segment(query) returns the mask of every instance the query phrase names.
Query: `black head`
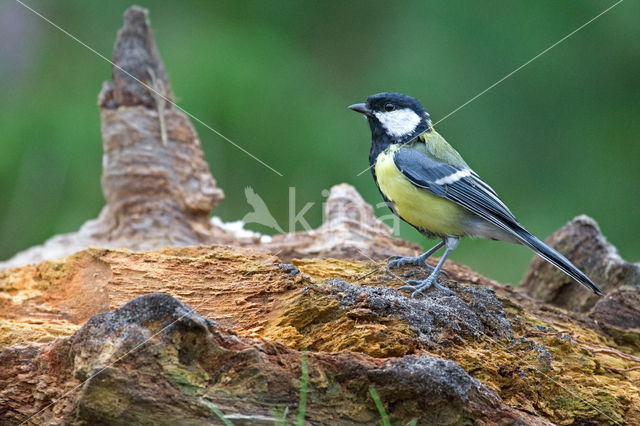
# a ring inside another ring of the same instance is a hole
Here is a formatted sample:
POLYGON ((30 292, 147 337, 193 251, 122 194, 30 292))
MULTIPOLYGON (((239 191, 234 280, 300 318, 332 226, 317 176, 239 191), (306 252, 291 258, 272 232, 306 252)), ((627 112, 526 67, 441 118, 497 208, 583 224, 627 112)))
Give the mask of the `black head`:
POLYGON ((370 125, 374 141, 378 139, 384 139, 391 143, 401 143, 410 141, 418 134, 430 129, 430 117, 417 99, 398 93, 380 93, 369 97, 365 103, 352 105, 349 108, 366 116, 370 125))

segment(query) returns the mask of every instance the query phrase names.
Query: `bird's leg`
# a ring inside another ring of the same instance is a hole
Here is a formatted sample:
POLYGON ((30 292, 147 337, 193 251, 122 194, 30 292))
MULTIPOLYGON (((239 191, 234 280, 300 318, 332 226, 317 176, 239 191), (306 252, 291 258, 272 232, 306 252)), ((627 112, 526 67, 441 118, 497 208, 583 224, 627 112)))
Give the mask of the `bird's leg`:
POLYGON ((427 279, 423 280, 411 280, 407 281, 407 285, 400 287, 399 290, 408 290, 412 291, 411 297, 415 297, 432 286, 451 294, 455 294, 453 291, 443 286, 437 282, 437 277, 449 254, 456 248, 459 241, 459 237, 447 237, 443 243, 446 243, 446 249, 443 255, 434 269, 427 279))
POLYGON ((430 270, 433 270, 434 268, 426 263, 427 258, 428 258, 446 244, 444 239, 437 244, 433 247, 421 255, 417 257, 413 257, 393 256, 391 261, 389 261, 386 267, 386 272, 391 274, 390 269, 396 267, 407 265, 416 265, 425 267, 430 270))

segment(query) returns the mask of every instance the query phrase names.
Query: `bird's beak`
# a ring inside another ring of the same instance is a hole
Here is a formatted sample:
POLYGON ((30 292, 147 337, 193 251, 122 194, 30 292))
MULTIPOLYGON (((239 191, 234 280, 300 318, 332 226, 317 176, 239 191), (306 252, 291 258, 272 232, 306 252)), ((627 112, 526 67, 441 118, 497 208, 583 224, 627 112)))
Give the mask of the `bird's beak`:
POLYGON ((358 103, 360 104, 355 104, 348 106, 348 108, 354 111, 362 114, 367 115, 371 112, 370 111, 364 103, 358 103))

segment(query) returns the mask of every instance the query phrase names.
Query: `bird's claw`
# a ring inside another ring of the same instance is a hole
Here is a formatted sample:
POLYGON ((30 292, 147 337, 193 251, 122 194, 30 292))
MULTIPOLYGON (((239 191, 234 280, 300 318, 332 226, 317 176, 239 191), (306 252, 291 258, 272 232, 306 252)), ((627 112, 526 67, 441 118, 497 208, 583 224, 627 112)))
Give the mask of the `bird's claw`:
MULTIPOLYGON (((427 263, 422 257, 395 256, 392 256, 386 266, 386 273, 393 275, 390 268, 400 267, 406 265, 414 265, 421 266, 425 268, 430 271, 433 271, 435 268, 427 263)), ((440 274, 442 274, 447 278, 449 278, 448 272, 444 271, 440 271, 440 274)))
POLYGON ((400 267, 406 265, 417 265, 426 267, 430 269, 434 268, 427 264, 419 257, 399 256, 392 256, 387 264, 387 272, 391 268, 400 267))
POLYGON ((413 299, 419 295, 424 291, 432 286, 441 290, 449 294, 455 294, 453 291, 437 282, 434 276, 431 276, 424 280, 411 280, 405 282, 409 285, 401 286, 398 290, 405 290, 412 291, 411 296, 413 299))
POLYGON ((418 265, 425 266, 432 269, 432 267, 421 260, 421 258, 417 257, 393 256, 386 266, 386 272, 391 274, 391 268, 400 267, 406 265, 418 265))

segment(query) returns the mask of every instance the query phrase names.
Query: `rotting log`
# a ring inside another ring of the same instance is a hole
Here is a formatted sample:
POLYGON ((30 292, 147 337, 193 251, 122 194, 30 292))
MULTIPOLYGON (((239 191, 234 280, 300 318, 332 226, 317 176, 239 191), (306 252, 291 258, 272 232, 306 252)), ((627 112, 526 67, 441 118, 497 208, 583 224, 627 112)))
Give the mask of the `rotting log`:
POLYGON ((588 313, 570 312, 534 300, 512 288, 495 282, 452 262, 447 268, 450 278, 445 284, 456 292, 454 296, 435 290, 416 300, 396 290, 405 279, 422 277, 423 269, 404 268, 397 279, 385 275, 384 263, 327 259, 300 259, 286 265, 268 252, 219 246, 172 248, 140 253, 125 250, 89 249, 66 258, 1 271, 0 284, 2 327, 0 331, 0 410, 11 425, 19 423, 98 371, 162 328, 168 319, 149 317, 146 311, 161 312, 168 303, 197 312, 197 324, 163 333, 108 369, 105 378, 96 377, 41 414, 36 423, 155 422, 148 407, 154 400, 154 416, 191 419, 197 424, 215 420, 215 415, 202 408, 201 397, 232 415, 265 416, 275 407, 296 409, 300 355, 303 350, 309 353, 311 369, 309 420, 312 424, 369 424, 376 421, 374 404, 367 396, 368 385, 377 388, 393 420, 405 423, 417 417, 429 425, 436 418, 453 425, 472 420, 505 424, 519 419, 526 424, 568 423, 637 424, 640 419, 640 331, 631 306, 618 320, 612 313, 631 301, 629 293, 621 300, 615 293, 604 298, 588 313), (168 295, 144 300, 145 309, 122 308, 131 300, 157 291, 168 295), (26 372, 16 381, 16 371, 26 372), (123 315, 129 323, 118 322, 123 315))
MULTIPOLYGON (((637 289, 640 282, 640 263, 634 263, 626 261, 620 257, 616 248, 610 244, 601 232, 596 221, 587 216, 582 215, 575 218, 548 238, 546 243, 557 249, 571 259, 577 266, 588 274, 595 282, 606 284, 605 290, 611 291, 620 288, 637 289)), ((542 259, 536 257, 532 261, 521 287, 528 294, 538 299, 557 306, 576 311, 585 312, 592 308, 600 298, 592 293, 582 291, 570 278, 542 259)), ((635 304, 635 310, 640 312, 640 305, 635 304)))
MULTIPOLYGON (((12 347, 0 353, 3 368, 0 381, 3 386, 0 397, 14 405, 3 413, 6 424, 18 423, 48 404, 50 399, 66 391, 73 394, 33 419, 33 423, 100 424, 210 424, 220 421, 209 407, 213 405, 226 414, 250 418, 273 416, 274 411, 293 406, 298 399, 301 353, 274 341, 239 336, 194 312, 190 307, 165 294, 151 294, 136 298, 114 311, 94 316, 70 338, 61 339, 49 346, 12 347), (29 384, 41 384, 35 396, 29 384), (122 359, 116 364, 109 363, 115 356, 122 359), (20 375, 24 381, 16 382, 14 375, 20 375), (145 350, 131 351, 142 344, 145 350)), ((373 424, 378 418, 375 407, 367 397, 367 388, 374 385, 381 397, 397 408, 393 410, 392 418, 420 418, 429 424, 458 424, 476 420, 492 423, 523 422, 542 425, 549 423, 507 406, 494 390, 470 376, 455 362, 425 355, 383 360, 350 353, 328 353, 310 352, 307 356, 310 392, 306 418, 310 424, 373 424)))

